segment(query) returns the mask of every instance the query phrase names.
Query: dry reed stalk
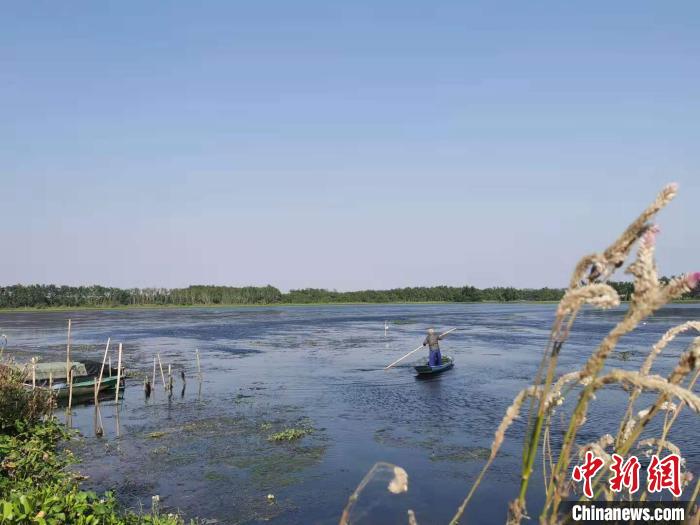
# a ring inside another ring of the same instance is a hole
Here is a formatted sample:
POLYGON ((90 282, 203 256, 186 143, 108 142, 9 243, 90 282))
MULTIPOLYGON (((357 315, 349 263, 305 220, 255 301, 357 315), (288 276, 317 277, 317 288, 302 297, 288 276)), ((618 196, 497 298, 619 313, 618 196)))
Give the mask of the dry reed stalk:
MULTIPOLYGON (((685 404, 682 400, 677 408, 673 412, 670 420, 666 419, 663 426, 662 435, 660 439, 661 441, 665 441, 671 428, 672 427, 685 404)), ((700 368, 698 368, 686 388, 691 391, 692 391, 695 384, 700 376, 700 368)))
POLYGON ((115 403, 119 403, 119 396, 121 376, 122 349, 122 343, 119 343, 118 350, 117 376, 116 386, 115 403))
POLYGON ((664 448, 670 452, 677 455, 681 456, 681 452, 679 448, 674 444, 664 439, 654 438, 649 438, 639 442, 637 445, 638 448, 651 447, 657 446, 656 455, 659 455, 664 448))
MULTIPOLYGON (((618 433, 616 440, 616 452, 622 455, 627 454, 648 424, 659 411, 666 411, 666 416, 671 412, 677 413, 677 407, 668 401, 674 396, 667 391, 661 391, 655 402, 647 409, 640 411, 637 416, 628 420, 624 429, 618 433)), ((700 362, 700 338, 696 338, 688 351, 681 355, 678 363, 667 379, 663 380, 672 387, 676 387, 682 392, 692 395, 691 388, 683 388, 678 386, 686 375, 697 367, 700 362)), ((626 380, 633 391, 644 388, 641 382, 635 385, 633 381, 633 377, 645 377, 655 379, 659 376, 650 376, 639 373, 625 372, 631 379, 626 380)), ((666 423, 667 418, 664 423, 664 431, 660 442, 665 443, 668 430, 666 423)), ((593 484, 595 488, 602 477, 596 477, 593 484)), ((646 496, 644 492, 639 500, 644 500, 646 496)), ((686 403, 682 397, 681 405, 686 403)), ((661 450, 660 446, 657 455, 661 450)), ((599 489, 596 494, 600 493, 599 489)))
MULTIPOLYGON (((653 347, 651 351, 640 368, 640 373, 645 374, 649 374, 654 361, 658 356, 666 347, 669 343, 673 341, 677 335, 692 329, 700 331, 700 322, 694 321, 690 321, 669 329, 653 347)), ((624 416, 621 421, 619 433, 622 432, 632 415, 634 408, 634 403, 642 391, 636 387, 630 396, 627 408, 624 416)))
POLYGON ((678 335, 692 329, 700 331, 700 322, 696 321, 690 321, 674 327, 668 330, 654 346, 640 369, 640 373, 647 374, 650 372, 653 362, 667 345, 678 335))
POLYGON ((667 397, 675 397, 686 404, 690 409, 697 413, 700 413, 700 397, 686 389, 658 375, 643 375, 638 372, 634 372, 621 370, 613 370, 595 381, 595 386, 598 387, 614 383, 626 384, 631 387, 638 386, 645 389, 657 391, 667 397))
MULTIPOLYGON (((696 412, 700 409, 700 405, 692 406, 688 400, 692 400, 697 397, 688 389, 678 386, 685 376, 697 367, 700 362, 700 338, 696 338, 690 350, 684 353, 679 360, 678 364, 671 373, 668 379, 661 378, 668 386, 665 390, 645 385, 643 380, 638 378, 647 378, 649 385, 657 384, 656 380, 659 376, 645 375, 627 372, 627 382, 633 383, 632 378, 637 378, 637 386, 644 388, 659 390, 660 394, 647 413, 643 415, 635 425, 625 440, 621 440, 618 448, 621 454, 628 452, 651 419, 660 411, 669 398, 677 397, 683 403, 687 405, 696 412)), ((623 371, 613 371, 621 375, 623 371)))
POLYGON ((408 491, 408 476, 405 470, 398 466, 385 462, 377 462, 373 466, 363 478, 349 498, 340 520, 339 525, 350 525, 350 512, 358 499, 361 493, 374 476, 376 472, 381 469, 390 470, 393 476, 387 487, 390 493, 397 494, 408 491))
POLYGON ((552 458, 550 436, 550 426, 548 422, 545 422, 543 435, 542 436, 542 465, 544 489, 546 495, 548 488, 548 483, 547 479, 548 475, 548 459, 549 461, 549 466, 552 467, 552 458))
MULTIPOLYGON (((557 464, 553 467, 545 506, 540 518, 544 523, 550 510, 552 519, 556 520, 558 505, 562 495, 567 493, 565 472, 568 467, 570 451, 575 441, 577 429, 585 419, 588 404, 597 388, 616 382, 630 382, 644 388, 658 389, 664 397, 678 395, 690 405, 697 402, 697 397, 663 378, 642 378, 632 375, 614 375, 618 372, 598 378, 608 357, 621 337, 636 328, 639 322, 672 299, 692 289, 700 280, 700 274, 691 274, 673 280, 665 286, 660 286, 653 256, 657 228, 648 222, 677 194, 677 186, 672 184, 665 187, 650 206, 602 253, 591 254, 582 258, 574 269, 569 288, 558 308, 549 339, 529 395, 531 399, 523 457, 523 466, 519 497, 509 505, 509 523, 518 523, 525 515, 525 497, 542 430, 544 425, 543 449, 546 454, 548 439, 552 408, 562 400, 562 388, 573 382, 580 382, 584 387, 569 423, 557 464), (616 292, 603 283, 623 264, 636 241, 641 240, 636 259, 627 270, 635 277, 635 290, 626 316, 603 340, 582 370, 566 374, 553 382, 559 354, 567 338, 576 315, 585 302, 604 307, 615 306, 619 301, 616 292)), ((490 457, 452 521, 457 523, 499 448, 503 433, 512 420, 514 405, 519 409, 527 396, 523 390, 508 410, 497 432, 490 457)), ((611 438, 606 435, 607 444, 611 438)))
MULTIPOLYGON (((635 276, 635 288, 628 312, 620 323, 611 331, 585 365, 582 372, 582 378, 591 378, 595 379, 604 366, 605 362, 621 337, 630 332, 646 317, 671 300, 693 289, 700 278, 700 274, 692 274, 671 280, 666 286, 660 286, 657 279, 653 257, 656 228, 651 227, 646 230, 639 248, 637 258, 628 271, 635 276)), ((565 473, 568 469, 571 449, 575 440, 578 428, 584 423, 589 402, 595 389, 592 382, 583 391, 575 408, 566 433, 553 479, 559 486, 557 490, 551 489, 542 517, 551 509, 551 515, 556 517, 562 494, 566 494, 565 486, 566 478, 565 473)))

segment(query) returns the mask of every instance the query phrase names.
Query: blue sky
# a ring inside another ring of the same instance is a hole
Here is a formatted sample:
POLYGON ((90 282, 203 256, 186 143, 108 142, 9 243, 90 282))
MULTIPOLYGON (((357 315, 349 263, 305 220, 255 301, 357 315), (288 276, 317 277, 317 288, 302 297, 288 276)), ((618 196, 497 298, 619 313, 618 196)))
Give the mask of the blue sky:
POLYGON ((580 255, 606 246, 666 182, 679 181, 682 193, 660 217, 659 264, 666 274, 700 269, 700 234, 697 229, 700 194, 700 5, 695 2, 328 2, 300 0, 296 2, 4 2, 0 24, 0 180, 3 193, 1 284, 40 282, 129 286, 180 286, 192 283, 276 285, 284 289, 308 286, 347 289, 439 284, 561 286, 580 255))

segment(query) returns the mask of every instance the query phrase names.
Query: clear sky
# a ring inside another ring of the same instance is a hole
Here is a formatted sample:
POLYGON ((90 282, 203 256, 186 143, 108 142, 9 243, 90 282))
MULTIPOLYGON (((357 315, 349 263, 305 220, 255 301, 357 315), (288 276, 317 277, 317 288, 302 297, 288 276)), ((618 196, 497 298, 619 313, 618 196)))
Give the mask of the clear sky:
POLYGON ((660 217, 659 262, 664 274, 700 269, 700 4, 696 2, 615 2, 367 1, 152 2, 2 2, 0 21, 0 188, 2 192, 0 283, 106 284, 120 286, 180 286, 194 283, 351 289, 440 284, 555 286, 563 285, 579 255, 604 247, 646 205, 665 182, 679 181, 682 193, 660 217))

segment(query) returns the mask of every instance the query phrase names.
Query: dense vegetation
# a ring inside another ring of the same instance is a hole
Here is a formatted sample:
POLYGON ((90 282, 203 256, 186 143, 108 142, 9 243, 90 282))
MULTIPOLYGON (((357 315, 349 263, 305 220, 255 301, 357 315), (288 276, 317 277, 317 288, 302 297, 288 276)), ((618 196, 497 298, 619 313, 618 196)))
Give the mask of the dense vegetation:
POLYGON ((25 524, 54 525, 70 524, 83 525, 184 525, 182 518, 172 514, 160 515, 157 510, 151 513, 136 513, 119 509, 113 495, 109 493, 101 495, 80 489, 78 476, 67 468, 75 459, 68 449, 57 450, 59 443, 72 437, 68 431, 49 415, 52 409, 53 399, 45 392, 38 390, 33 391, 22 388, 23 374, 0 364, 0 524, 25 524))
MULTIPOLYGON (((379 303, 412 302, 468 302, 559 301, 565 290, 556 288, 522 289, 511 287, 493 287, 481 289, 471 286, 456 287, 446 286, 400 288, 385 290, 370 290, 342 292, 308 288, 283 293, 273 286, 255 287, 236 287, 199 285, 176 289, 157 288, 137 289, 123 289, 99 286, 13 285, 0 288, 0 308, 94 307, 166 305, 298 304, 321 303, 379 303)), ((623 300, 629 299, 634 287, 630 282, 609 283, 617 290, 623 300)), ((700 298, 700 290, 696 290, 683 298, 700 298)))

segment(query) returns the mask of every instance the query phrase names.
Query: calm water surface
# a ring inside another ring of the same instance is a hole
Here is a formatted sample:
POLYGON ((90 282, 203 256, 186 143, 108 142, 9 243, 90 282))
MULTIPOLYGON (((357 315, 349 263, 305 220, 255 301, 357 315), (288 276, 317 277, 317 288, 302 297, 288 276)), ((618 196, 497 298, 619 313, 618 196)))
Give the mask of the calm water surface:
MULTIPOLYGON (((175 386, 172 397, 166 396, 160 383, 151 399, 145 399, 141 378, 130 379, 118 411, 112 398, 101 402, 99 416, 105 433, 96 438, 94 406, 78 406, 72 421, 83 437, 71 446, 83 460, 78 469, 90 476, 86 486, 98 490, 115 490, 125 505, 148 508, 157 493, 164 507, 221 523, 336 523, 349 495, 376 461, 387 461, 404 467, 409 475, 409 493, 391 497, 384 478, 370 483, 358 502, 354 517, 358 523, 406 523, 406 509, 414 509, 420 524, 447 523, 485 461, 495 428, 516 393, 532 381, 554 313, 554 305, 512 305, 407 305, 131 310, 0 314, 0 331, 8 335, 10 353, 23 361, 36 354, 43 360, 65 360, 66 319, 72 318, 74 359, 100 359, 107 337, 124 344, 124 361, 131 373, 151 376, 155 354, 174 368, 175 386), (382 367, 420 344, 427 326, 443 329, 459 327, 442 345, 443 353, 455 357, 455 369, 429 380, 416 379, 410 361, 385 372, 382 367), (291 427, 314 429, 309 435, 294 443, 269 442, 270 434, 291 427), (204 379, 197 382, 195 348, 199 348, 204 379)), ((516 495, 524 423, 521 419, 512 426, 505 445, 468 511, 471 523, 504 522, 506 503, 516 495)), ((609 365, 637 369, 651 346, 667 328, 700 316, 698 304, 669 306, 623 340, 609 365)), ((622 309, 608 312, 588 310, 580 316, 561 357, 560 373, 581 365, 593 347, 623 314, 622 309)), ((624 406, 620 390, 600 394, 580 436, 590 440, 614 431, 624 406)), ((681 446, 691 471, 700 472, 699 421, 685 411, 676 423, 671 440, 681 446)), ((667 373, 690 341, 689 335, 680 337, 657 362, 657 373, 667 373)), ((530 505, 534 507, 541 498, 541 480, 535 480, 530 505)))

